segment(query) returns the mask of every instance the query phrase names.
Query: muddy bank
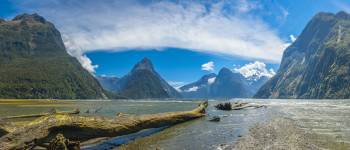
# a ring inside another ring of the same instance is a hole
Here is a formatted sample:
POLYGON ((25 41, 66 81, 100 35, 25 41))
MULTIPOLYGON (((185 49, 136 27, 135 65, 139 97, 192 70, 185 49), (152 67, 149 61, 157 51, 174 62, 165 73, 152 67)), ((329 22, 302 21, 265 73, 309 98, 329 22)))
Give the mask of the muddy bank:
POLYGON ((237 142, 229 146, 223 145, 219 148, 227 150, 231 149, 240 150, 251 150, 272 149, 287 150, 291 149, 306 150, 335 149, 341 150, 346 149, 350 149, 350 144, 334 140, 330 137, 322 135, 318 135, 310 131, 307 131, 299 127, 296 122, 290 119, 282 118, 276 118, 269 122, 262 124, 258 124, 250 129, 248 134, 239 139, 237 142))

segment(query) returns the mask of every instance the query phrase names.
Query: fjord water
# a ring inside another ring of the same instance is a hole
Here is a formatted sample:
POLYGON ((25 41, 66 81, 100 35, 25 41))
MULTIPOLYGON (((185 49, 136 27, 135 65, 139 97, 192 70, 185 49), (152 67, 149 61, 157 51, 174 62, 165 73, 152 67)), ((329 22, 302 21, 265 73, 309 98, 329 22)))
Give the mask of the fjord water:
MULTIPOLYGON (((240 110, 232 111, 221 111, 214 109, 214 105, 223 101, 210 100, 207 112, 208 116, 203 118, 176 125, 146 137, 140 138, 120 147, 122 149, 152 149, 156 148, 167 149, 216 149, 225 145, 232 145, 240 137, 247 133, 249 129, 257 123, 263 123, 277 117, 283 117, 295 120, 305 131, 315 133, 320 137, 328 137, 326 138, 319 138, 320 142, 327 142, 327 140, 332 140, 338 142, 350 143, 350 100, 267 100, 245 99, 235 99, 231 101, 247 101, 253 103, 262 104, 268 106, 265 108, 240 110), (221 122, 209 122, 208 119, 212 116, 221 116, 221 122)), ((162 112, 178 111, 189 110, 196 107, 199 101, 157 101, 143 100, 133 101, 127 100, 105 101, 94 100, 90 101, 60 101, 56 102, 44 101, 23 101, 19 102, 13 101, 0 101, 0 117, 46 112, 53 108, 62 111, 71 110, 78 107, 84 115, 88 115, 97 110, 97 115, 101 115, 113 117, 117 113, 121 112, 131 114, 150 114, 162 112), (84 113, 89 110, 89 114, 84 113)))

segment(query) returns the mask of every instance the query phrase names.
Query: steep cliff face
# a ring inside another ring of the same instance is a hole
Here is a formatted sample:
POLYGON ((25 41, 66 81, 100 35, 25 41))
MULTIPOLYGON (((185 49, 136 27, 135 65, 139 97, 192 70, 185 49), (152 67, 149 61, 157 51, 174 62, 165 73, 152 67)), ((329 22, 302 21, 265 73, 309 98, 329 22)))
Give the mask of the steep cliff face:
POLYGON ((16 17, 10 21, 0 21, 0 98, 45 98, 68 99, 95 99, 106 98, 103 90, 95 78, 84 69, 76 59, 68 55, 66 51, 59 32, 52 23, 48 22, 42 17, 36 14, 24 14, 16 17))
POLYGON ((119 80, 119 78, 117 77, 101 76, 97 76, 96 78, 104 89, 108 91, 112 92, 116 90, 115 87, 116 87, 119 80))
POLYGON ((259 90, 255 96, 257 98, 293 98, 322 99, 329 98, 333 99, 350 98, 350 15, 345 12, 340 12, 336 14, 326 13, 320 13, 314 16, 312 19, 295 42, 285 50, 280 68, 275 76, 271 79, 259 90))
POLYGON ((117 86, 114 88, 116 93, 117 92, 124 96, 135 99, 152 98, 178 98, 182 96, 162 78, 155 70, 150 60, 145 58, 135 65, 131 72, 122 78, 117 82, 117 86))

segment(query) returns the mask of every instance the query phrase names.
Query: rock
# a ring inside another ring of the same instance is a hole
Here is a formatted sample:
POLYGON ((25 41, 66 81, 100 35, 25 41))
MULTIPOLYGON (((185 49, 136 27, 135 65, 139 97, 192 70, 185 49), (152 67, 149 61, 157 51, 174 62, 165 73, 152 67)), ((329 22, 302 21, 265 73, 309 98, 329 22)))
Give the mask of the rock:
POLYGON ((213 117, 209 119, 209 121, 214 122, 219 122, 221 118, 218 116, 213 116, 213 117))

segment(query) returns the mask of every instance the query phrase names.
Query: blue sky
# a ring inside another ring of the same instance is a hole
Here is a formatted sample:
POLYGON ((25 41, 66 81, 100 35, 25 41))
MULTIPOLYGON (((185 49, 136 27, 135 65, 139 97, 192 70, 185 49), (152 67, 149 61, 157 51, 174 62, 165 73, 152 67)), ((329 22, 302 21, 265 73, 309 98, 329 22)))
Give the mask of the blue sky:
POLYGON ((102 0, 86 0, 82 1, 56 0, 0 0, 0 18, 10 19, 21 13, 37 13, 55 24, 62 34, 68 53, 77 58, 85 68, 94 74, 99 75, 123 76, 130 70, 135 63, 144 57, 150 57, 159 73, 168 81, 186 83, 196 80, 205 74, 212 72, 217 73, 221 67, 226 67, 232 69, 241 67, 247 64, 261 64, 253 62, 260 61, 267 70, 272 69, 277 70, 283 51, 300 33, 310 19, 318 12, 322 11, 335 13, 341 10, 350 12, 350 2, 343 0, 227 0, 178 1, 168 0, 159 1, 133 0, 124 1, 102 0), (212 70, 203 70, 202 65, 212 61, 212 70))

